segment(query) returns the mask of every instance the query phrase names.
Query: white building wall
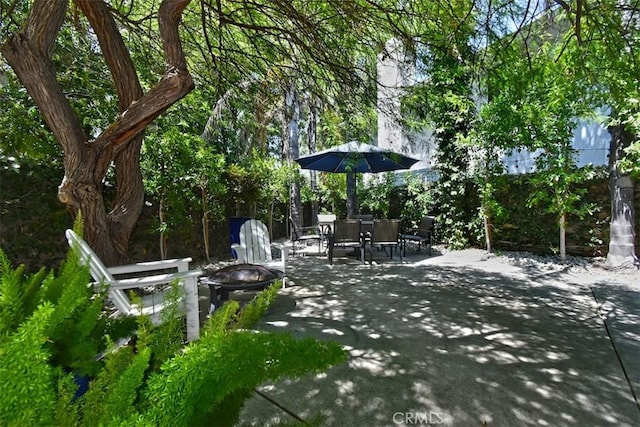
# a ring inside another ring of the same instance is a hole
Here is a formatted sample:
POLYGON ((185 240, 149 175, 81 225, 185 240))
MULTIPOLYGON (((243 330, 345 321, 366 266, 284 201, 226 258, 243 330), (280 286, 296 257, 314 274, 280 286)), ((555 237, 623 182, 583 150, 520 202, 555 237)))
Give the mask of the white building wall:
POLYGON ((431 130, 418 133, 405 131, 400 124, 400 99, 404 90, 415 82, 414 72, 415 68, 414 60, 406 55, 400 42, 392 38, 387 44, 383 53, 378 56, 377 68, 378 88, 377 110, 378 116, 377 145, 381 148, 385 148, 403 153, 420 160, 410 170, 414 171, 432 168, 432 158, 435 147, 431 130))
MULTIPOLYGON (((427 129, 420 133, 405 132, 400 125, 400 99, 405 88, 415 83, 414 71, 415 67, 413 59, 406 56, 400 43, 393 38, 387 43, 385 51, 378 56, 377 72, 378 76, 378 96, 377 107, 378 117, 377 142, 378 146, 407 154, 420 160, 409 171, 423 175, 427 180, 436 179, 437 175, 433 170, 436 146, 431 130, 427 129)), ((574 132, 573 146, 577 151, 577 165, 580 167, 588 165, 598 166, 607 165, 610 140, 610 134, 604 126, 594 121, 580 120, 574 132)), ((535 159, 538 153, 525 150, 519 150, 504 156, 503 161, 507 173, 514 174, 529 173, 535 171, 535 159)), ((398 172, 400 178, 404 173, 398 172)))
POLYGON ((393 39, 386 44, 384 52, 378 56, 377 67, 378 89, 377 103, 378 119, 378 147, 397 150, 406 145, 405 144, 402 128, 398 122, 400 115, 400 99, 404 87, 408 85, 406 74, 402 69, 402 65, 405 64, 403 51, 397 40, 393 39))
MULTIPOLYGON (((576 163, 578 167, 583 167, 588 165, 595 166, 606 166, 608 163, 608 154, 611 137, 606 127, 597 122, 588 120, 580 120, 574 132, 572 146, 576 151, 576 163)), ((506 172, 510 174, 518 174, 534 172, 536 170, 535 163, 535 159, 540 151, 519 150, 503 157, 503 161, 506 172)))

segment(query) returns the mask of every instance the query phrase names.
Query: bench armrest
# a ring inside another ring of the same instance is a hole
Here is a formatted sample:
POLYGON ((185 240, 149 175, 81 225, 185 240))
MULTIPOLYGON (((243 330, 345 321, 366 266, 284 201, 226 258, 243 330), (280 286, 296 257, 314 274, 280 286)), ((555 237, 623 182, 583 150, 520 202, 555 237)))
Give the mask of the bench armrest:
POLYGON ((114 275, 160 270, 175 268, 178 271, 188 271, 189 262, 193 259, 189 257, 188 258, 174 259, 155 261, 146 262, 110 267, 108 269, 111 274, 114 275))
MULTIPOLYGON (((175 280, 183 280, 192 279, 194 280, 204 275, 201 270, 192 270, 190 271, 156 275, 137 278, 123 279, 119 279, 105 282, 104 285, 107 285, 115 289, 125 289, 140 288, 165 284, 169 284, 175 280)), ((99 286, 102 284, 97 284, 95 285, 99 286)))

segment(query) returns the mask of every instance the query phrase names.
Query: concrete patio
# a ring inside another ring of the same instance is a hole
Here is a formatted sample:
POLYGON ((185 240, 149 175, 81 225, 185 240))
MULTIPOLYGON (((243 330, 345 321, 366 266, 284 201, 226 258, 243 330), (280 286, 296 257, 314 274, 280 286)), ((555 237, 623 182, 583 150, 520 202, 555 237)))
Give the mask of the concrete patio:
POLYGON ((565 266, 495 256, 479 250, 444 253, 435 248, 432 256, 412 251, 402 262, 374 252, 374 265, 363 265, 353 258, 339 256, 331 267, 325 257, 297 256, 288 260, 289 287, 280 291, 280 296, 259 327, 263 329, 338 341, 350 351, 349 360, 320 375, 263 385, 260 390, 267 398, 256 393, 247 403, 240 417, 243 425, 267 425, 319 418, 325 426, 381 426, 426 424, 458 426, 640 426, 640 408, 636 397, 640 392, 640 272, 631 269, 617 274, 584 265, 565 266))

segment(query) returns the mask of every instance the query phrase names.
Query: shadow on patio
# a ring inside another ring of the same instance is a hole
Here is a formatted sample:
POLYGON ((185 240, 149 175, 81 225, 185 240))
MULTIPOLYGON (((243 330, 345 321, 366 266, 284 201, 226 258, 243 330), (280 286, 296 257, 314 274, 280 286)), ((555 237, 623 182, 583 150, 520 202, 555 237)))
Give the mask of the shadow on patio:
MULTIPOLYGON (((515 426, 520 425, 575 426, 591 425, 640 426, 640 412, 603 323, 591 289, 601 292, 606 303, 601 311, 613 321, 608 322, 618 349, 628 352, 621 357, 638 393, 639 292, 613 288, 595 278, 593 284, 581 284, 567 271, 542 271, 524 266, 500 265, 438 256, 435 250, 434 255, 412 254, 404 262, 379 258, 375 265, 363 265, 354 259, 339 259, 331 267, 325 258, 299 257, 292 259, 288 273, 293 286, 282 291, 283 302, 263 318, 262 329, 338 341, 350 351, 349 361, 317 376, 265 385, 260 391, 304 420, 321 414, 324 425, 401 425, 418 424, 515 426)), ((243 423, 261 425, 294 419, 258 394, 248 401, 240 419, 243 423)))

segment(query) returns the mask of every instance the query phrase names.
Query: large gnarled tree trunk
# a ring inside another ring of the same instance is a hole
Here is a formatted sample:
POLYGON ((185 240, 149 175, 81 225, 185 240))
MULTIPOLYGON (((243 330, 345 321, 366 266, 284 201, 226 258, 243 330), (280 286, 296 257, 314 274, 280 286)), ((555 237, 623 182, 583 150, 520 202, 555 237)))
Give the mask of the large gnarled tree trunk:
POLYGON ((8 39, 2 47, 2 53, 34 100, 64 153, 65 174, 58 191, 58 199, 69 207, 73 214, 81 213, 85 224, 85 238, 103 261, 110 265, 126 260, 129 239, 140 214, 144 199, 140 162, 140 151, 144 128, 170 106, 192 90, 194 83, 187 69, 178 32, 182 12, 191 0, 163 0, 158 11, 159 29, 168 66, 156 87, 143 94, 135 68, 108 6, 101 0, 74 0, 76 4, 89 21, 98 39, 105 61, 111 72, 117 92, 121 114, 94 140, 88 140, 81 123, 57 81, 52 55, 55 41, 66 16, 69 0, 35 0, 22 30, 8 39), (102 183, 108 168, 112 161, 116 168, 117 192, 111 211, 106 213, 102 191, 102 183))

